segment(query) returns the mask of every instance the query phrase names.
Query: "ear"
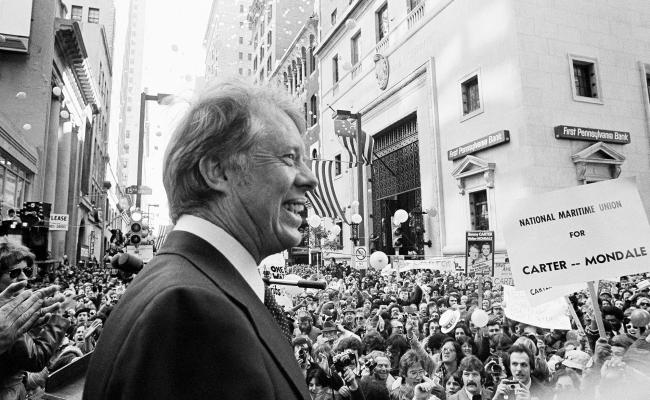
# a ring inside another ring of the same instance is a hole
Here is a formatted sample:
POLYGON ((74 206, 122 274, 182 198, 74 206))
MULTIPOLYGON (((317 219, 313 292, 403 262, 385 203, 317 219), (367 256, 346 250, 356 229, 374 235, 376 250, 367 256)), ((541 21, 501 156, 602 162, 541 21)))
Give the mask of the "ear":
POLYGON ((201 175, 209 187, 217 192, 224 193, 228 191, 230 184, 227 176, 220 163, 216 160, 205 155, 199 162, 199 170, 201 175))

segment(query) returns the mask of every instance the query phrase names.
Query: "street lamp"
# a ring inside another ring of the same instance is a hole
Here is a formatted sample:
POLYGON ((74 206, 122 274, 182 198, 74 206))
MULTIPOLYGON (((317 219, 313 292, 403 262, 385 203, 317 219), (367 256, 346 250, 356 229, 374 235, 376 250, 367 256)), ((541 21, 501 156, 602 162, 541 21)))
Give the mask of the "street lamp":
POLYGON ((140 188, 142 184, 142 176, 144 145, 144 133, 146 101, 155 101, 159 104, 163 104, 164 99, 172 95, 163 93, 159 93, 155 95, 149 95, 145 92, 141 92, 140 110, 138 156, 138 160, 137 181, 138 191, 136 195, 136 207, 140 209, 141 203, 141 195, 140 188))
POLYGON ((356 213, 351 216, 350 220, 351 230, 351 237, 350 239, 352 240, 355 247, 358 246, 359 242, 359 223, 360 225, 363 219, 361 215, 357 213, 356 213))

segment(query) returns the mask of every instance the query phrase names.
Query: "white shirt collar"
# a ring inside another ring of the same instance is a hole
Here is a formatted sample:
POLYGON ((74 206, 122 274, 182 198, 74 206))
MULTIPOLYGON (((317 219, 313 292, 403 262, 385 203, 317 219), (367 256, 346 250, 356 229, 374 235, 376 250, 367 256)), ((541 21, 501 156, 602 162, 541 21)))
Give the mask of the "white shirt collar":
POLYGON ((178 220, 173 230, 189 232, 205 240, 222 253, 226 258, 236 269, 263 303, 265 290, 263 281, 258 271, 257 264, 252 256, 239 242, 223 229, 208 221, 202 218, 191 215, 182 215, 178 220))

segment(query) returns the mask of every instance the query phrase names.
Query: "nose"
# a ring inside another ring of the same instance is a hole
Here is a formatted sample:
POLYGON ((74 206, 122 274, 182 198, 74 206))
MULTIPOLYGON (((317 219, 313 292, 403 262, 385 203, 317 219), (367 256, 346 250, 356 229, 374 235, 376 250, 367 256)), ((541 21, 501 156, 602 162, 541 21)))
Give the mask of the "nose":
POLYGON ((314 190, 317 186, 319 182, 315 175, 307 165, 307 164, 303 162, 302 167, 298 176, 298 185, 305 188, 306 191, 314 190))
POLYGON ((28 279, 27 275, 25 274, 24 270, 21 270, 21 272, 17 279, 19 280, 17 281, 24 281, 28 279))

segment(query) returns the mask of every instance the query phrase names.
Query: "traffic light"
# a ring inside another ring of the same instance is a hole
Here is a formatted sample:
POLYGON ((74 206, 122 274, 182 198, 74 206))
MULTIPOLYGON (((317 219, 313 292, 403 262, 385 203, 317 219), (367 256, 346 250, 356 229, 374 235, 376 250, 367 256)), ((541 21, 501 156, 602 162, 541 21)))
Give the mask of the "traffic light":
POLYGON ((403 244, 403 231, 400 223, 395 224, 394 217, 390 219, 392 224, 391 230, 392 234, 392 244, 394 248, 400 248, 403 244))
POLYGON ((142 240, 142 232, 143 234, 142 224, 139 222, 134 222, 131 224, 130 237, 130 243, 134 245, 138 245, 142 240))

